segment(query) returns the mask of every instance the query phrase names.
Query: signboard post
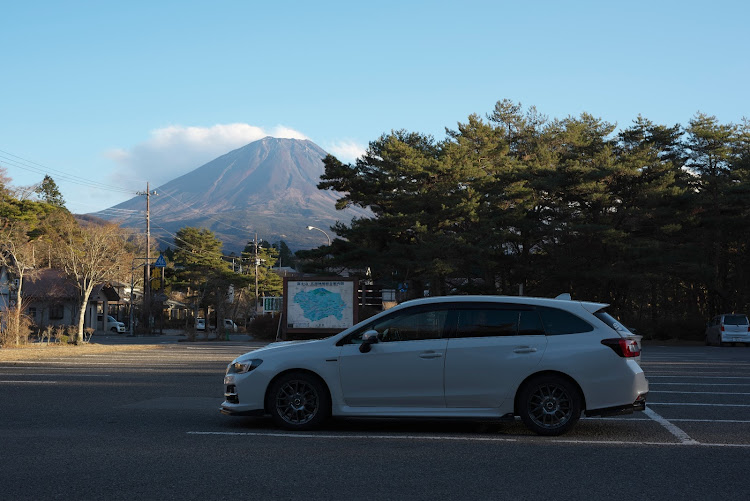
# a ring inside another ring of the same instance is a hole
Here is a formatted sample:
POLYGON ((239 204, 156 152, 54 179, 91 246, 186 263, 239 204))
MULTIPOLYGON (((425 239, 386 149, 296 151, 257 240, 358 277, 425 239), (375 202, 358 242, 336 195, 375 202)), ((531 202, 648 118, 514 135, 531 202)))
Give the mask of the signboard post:
POLYGON ((284 278, 283 290, 282 333, 284 339, 295 337, 308 338, 323 337, 337 333, 357 323, 358 319, 358 279, 337 277, 301 279, 297 278, 284 278))

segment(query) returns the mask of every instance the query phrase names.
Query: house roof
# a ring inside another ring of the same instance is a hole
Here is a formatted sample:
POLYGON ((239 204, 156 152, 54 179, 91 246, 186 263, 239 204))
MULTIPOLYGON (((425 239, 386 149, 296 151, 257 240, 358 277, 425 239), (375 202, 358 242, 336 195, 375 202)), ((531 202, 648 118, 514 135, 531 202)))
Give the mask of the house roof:
POLYGON ((52 269, 43 269, 33 274, 33 277, 26 277, 23 282, 22 293, 25 297, 40 299, 47 298, 54 298, 65 299, 77 297, 79 293, 74 281, 70 280, 65 274, 58 270, 52 269))
MULTIPOLYGON (((22 293, 24 297, 37 300, 54 299, 70 299, 80 297, 80 292, 74 280, 68 277, 60 270, 45 268, 38 271, 32 274, 34 276, 24 278, 22 293)), ((121 301, 121 297, 115 287, 108 283, 96 285, 91 293, 90 300, 102 300, 102 297, 111 303, 121 301)))

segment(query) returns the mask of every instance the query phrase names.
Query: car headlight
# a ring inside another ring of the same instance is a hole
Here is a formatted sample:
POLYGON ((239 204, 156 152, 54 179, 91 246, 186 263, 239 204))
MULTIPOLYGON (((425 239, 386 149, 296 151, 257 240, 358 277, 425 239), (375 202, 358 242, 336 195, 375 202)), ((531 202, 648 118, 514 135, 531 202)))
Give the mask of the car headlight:
POLYGON ((226 374, 241 374, 249 372, 255 369, 262 363, 262 359, 250 359, 252 360, 241 361, 237 361, 232 363, 228 365, 227 369, 226 374))

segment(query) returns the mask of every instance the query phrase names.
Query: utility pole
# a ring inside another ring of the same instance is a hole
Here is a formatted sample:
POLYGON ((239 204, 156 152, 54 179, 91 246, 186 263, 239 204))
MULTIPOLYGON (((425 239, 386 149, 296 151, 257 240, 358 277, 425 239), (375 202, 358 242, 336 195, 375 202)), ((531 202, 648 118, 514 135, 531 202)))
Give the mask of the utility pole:
POLYGON ((150 191, 148 181, 146 192, 137 192, 137 195, 146 195, 146 264, 144 270, 144 309, 147 326, 147 332, 151 334, 151 317, 150 306, 151 302, 150 293, 150 219, 150 195, 157 195, 156 191, 150 191))
POLYGON ((254 258, 255 266, 255 307, 254 316, 257 316, 258 310, 258 268, 259 264, 258 253, 258 242, 257 231, 254 238, 254 244, 255 260, 254 258))

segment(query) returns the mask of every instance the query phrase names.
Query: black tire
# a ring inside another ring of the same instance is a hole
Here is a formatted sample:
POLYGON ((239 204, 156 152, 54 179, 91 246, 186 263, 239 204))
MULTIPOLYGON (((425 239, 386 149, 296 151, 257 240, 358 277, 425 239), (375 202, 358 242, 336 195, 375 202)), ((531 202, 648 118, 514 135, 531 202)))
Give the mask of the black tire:
POLYGON ((536 434, 547 436, 557 436, 566 433, 577 423, 581 414, 581 398, 578 388, 573 384, 559 376, 549 375, 537 377, 526 382, 519 391, 518 406, 517 411, 525 425, 536 434))
POLYGON ((117 329, 118 328, 112 327, 110 330, 111 332, 116 334, 118 332, 117 329))
POLYGON ((330 415, 330 399, 327 389, 321 381, 313 375, 302 372, 294 372, 283 375, 273 383, 268 394, 267 407, 274 420, 279 426, 291 430, 309 430, 317 427, 330 415))

